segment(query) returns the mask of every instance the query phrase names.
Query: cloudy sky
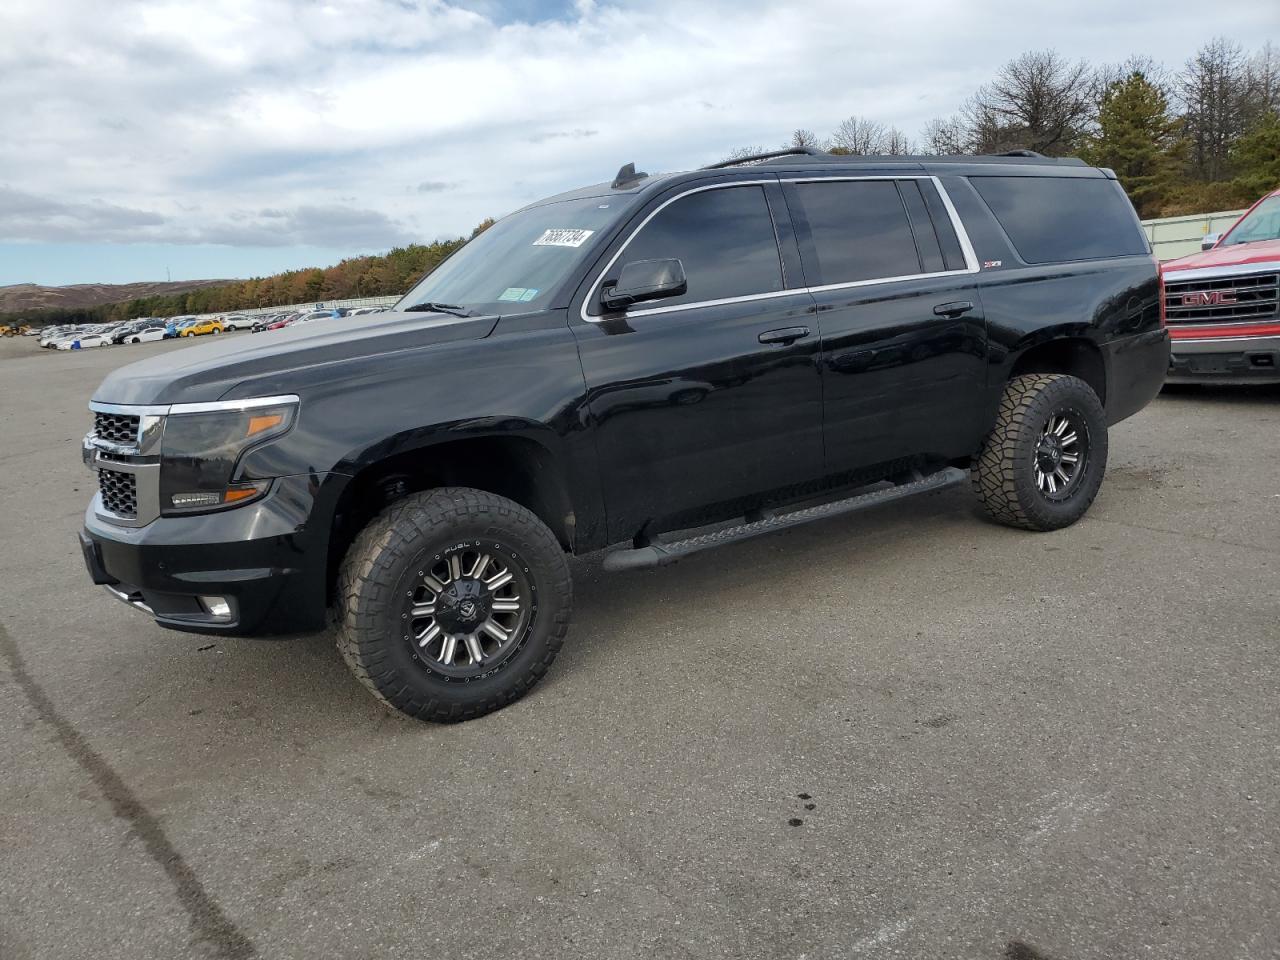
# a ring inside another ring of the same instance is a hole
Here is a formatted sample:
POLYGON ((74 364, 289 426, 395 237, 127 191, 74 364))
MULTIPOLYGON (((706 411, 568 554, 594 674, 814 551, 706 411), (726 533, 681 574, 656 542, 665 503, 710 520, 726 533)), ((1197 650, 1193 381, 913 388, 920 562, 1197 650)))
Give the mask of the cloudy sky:
POLYGON ((914 136, 931 117, 947 115, 1000 64, 1025 50, 1048 48, 1101 63, 1144 52, 1176 68, 1208 37, 1223 34, 1253 49, 1267 38, 1280 39, 1280 5, 1266 0, 1079 0, 1071 4, 914 0, 892 3, 738 0, 479 0, 1 0, 0 13, 0 284, 98 282, 258 275, 470 231, 473 224, 559 190, 608 179, 627 160, 648 171, 682 169, 718 160, 737 146, 782 143, 797 126, 825 133, 852 113, 898 125, 914 136))

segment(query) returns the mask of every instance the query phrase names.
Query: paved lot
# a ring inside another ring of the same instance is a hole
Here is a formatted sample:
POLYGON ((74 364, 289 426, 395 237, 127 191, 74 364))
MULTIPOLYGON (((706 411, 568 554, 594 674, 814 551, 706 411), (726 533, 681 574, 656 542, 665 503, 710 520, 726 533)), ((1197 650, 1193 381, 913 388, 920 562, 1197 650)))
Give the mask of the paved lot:
POLYGON ((169 344, 59 354, 0 340, 0 959, 133 957, 748 958, 1259 958, 1280 956, 1280 389, 1169 394, 1113 432, 1110 473, 1090 517, 1069 531, 1037 536, 988 525, 959 490, 725 549, 658 571, 605 576, 591 559, 575 564, 577 607, 568 645, 545 684, 502 713, 456 727, 424 726, 383 712, 350 677, 328 638, 219 642, 164 632, 88 584, 73 537, 92 485, 78 458, 88 398, 106 370, 133 357, 192 346, 169 344))

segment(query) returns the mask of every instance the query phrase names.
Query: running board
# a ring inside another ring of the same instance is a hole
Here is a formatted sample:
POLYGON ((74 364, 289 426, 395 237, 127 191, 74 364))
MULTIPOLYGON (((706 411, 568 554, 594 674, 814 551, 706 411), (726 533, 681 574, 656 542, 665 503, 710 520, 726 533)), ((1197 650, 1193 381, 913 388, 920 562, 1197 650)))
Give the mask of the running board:
POLYGON ((914 495, 945 489, 964 482, 967 476, 966 472, 956 467, 948 467, 939 471, 904 483, 843 499, 743 523, 713 532, 669 542, 655 541, 644 547, 615 550, 605 554, 602 567, 609 572, 671 564, 686 556, 708 549, 778 531, 813 521, 864 510, 914 495))

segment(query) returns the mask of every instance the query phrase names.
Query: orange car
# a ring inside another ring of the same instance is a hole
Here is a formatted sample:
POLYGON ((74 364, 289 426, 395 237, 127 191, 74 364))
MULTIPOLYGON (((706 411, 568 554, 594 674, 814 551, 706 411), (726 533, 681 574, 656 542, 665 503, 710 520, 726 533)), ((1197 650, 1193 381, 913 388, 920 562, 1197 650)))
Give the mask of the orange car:
POLYGON ((182 328, 179 332, 179 337, 196 336, 207 334, 221 334, 224 330, 224 325, 220 319, 206 319, 193 322, 182 328))

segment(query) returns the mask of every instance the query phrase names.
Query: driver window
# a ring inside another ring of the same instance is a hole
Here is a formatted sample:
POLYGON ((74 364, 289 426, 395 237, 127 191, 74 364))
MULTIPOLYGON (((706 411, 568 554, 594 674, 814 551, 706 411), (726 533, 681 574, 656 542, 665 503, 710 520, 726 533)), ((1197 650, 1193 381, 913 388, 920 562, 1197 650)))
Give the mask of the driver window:
POLYGON ((635 261, 675 258, 682 262, 688 282, 687 293, 641 305, 657 307, 752 295, 783 290, 782 268, 773 223, 763 189, 757 185, 706 190, 684 196, 667 205, 634 236, 610 271, 602 286, 615 281, 624 264, 635 261))

